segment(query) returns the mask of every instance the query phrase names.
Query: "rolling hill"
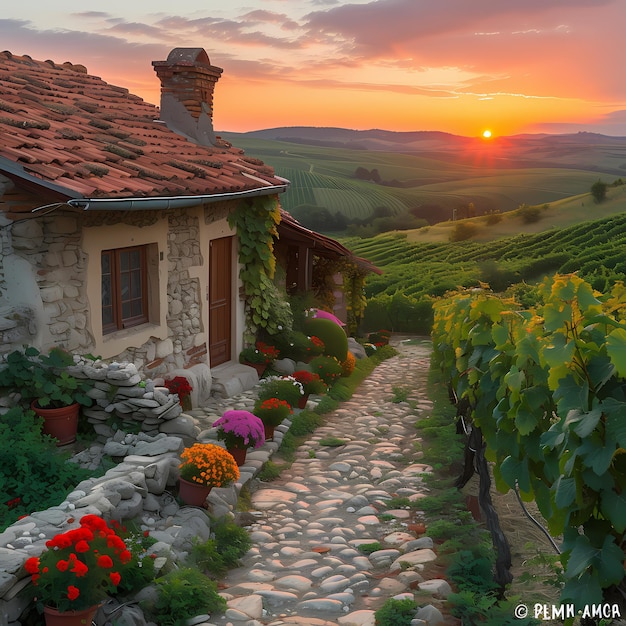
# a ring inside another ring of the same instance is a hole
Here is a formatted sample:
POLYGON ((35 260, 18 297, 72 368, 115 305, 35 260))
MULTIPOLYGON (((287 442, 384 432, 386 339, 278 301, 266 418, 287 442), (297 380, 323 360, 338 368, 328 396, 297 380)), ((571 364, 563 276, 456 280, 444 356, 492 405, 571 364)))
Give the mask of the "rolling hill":
POLYGON ((332 128, 293 127, 271 129, 246 133, 221 133, 222 137, 274 167, 277 173, 291 181, 291 188, 281 198, 283 207, 298 216, 297 208, 304 206, 326 207, 332 214, 342 213, 350 220, 367 218, 376 207, 386 207, 396 214, 411 208, 422 206, 436 207, 440 221, 451 219, 454 209, 473 202, 478 214, 495 210, 510 211, 522 204, 538 204, 551 203, 584 193, 600 178, 608 182, 626 174, 626 139, 586 133, 571 135, 523 135, 490 139, 461 137, 439 132, 418 132, 402 133, 380 130, 360 131, 332 128), (358 168, 376 172, 381 182, 357 178, 355 174, 358 168))

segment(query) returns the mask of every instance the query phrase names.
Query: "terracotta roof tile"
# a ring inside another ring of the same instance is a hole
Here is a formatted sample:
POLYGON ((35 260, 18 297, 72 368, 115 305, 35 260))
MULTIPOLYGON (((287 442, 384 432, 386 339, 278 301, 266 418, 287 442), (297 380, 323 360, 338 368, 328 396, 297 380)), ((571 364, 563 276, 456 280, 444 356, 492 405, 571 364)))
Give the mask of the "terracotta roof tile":
POLYGON ((27 56, 16 56, 4 51, 0 55, 0 171, 15 170, 15 163, 35 179, 68 189, 68 197, 77 195, 95 198, 112 198, 187 195, 206 195, 284 185, 284 181, 275 177, 272 169, 256 159, 246 158, 243 151, 218 138, 216 147, 199 146, 170 130, 160 121, 158 109, 122 88, 109 84, 97 77, 88 74, 83 66, 34 60, 27 56))

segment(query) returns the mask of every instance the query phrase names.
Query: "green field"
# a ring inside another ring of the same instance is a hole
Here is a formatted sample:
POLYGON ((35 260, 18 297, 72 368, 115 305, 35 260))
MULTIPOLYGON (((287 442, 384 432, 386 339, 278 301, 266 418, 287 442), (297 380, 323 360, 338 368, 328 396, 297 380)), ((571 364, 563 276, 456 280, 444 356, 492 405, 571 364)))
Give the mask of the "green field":
POLYGON ((426 205, 439 207, 441 221, 452 219, 454 209, 473 203, 478 214, 496 210, 508 212, 523 204, 533 205, 550 204, 585 193, 598 178, 610 183, 626 170, 626 147, 607 140, 607 145, 592 145, 572 144, 572 140, 540 137, 507 138, 507 143, 491 151, 493 147, 452 136, 426 142, 402 143, 391 150, 391 144, 381 144, 375 135, 369 142, 389 149, 355 149, 260 138, 252 134, 221 133, 224 138, 275 168, 277 174, 291 181, 290 189, 280 197, 283 208, 291 212, 301 205, 325 207, 333 214, 342 213, 350 220, 368 218, 376 207, 386 207, 395 214, 411 208, 426 205), (354 174, 357 169, 377 170, 383 184, 357 179, 354 174))
MULTIPOLYGON (((581 221, 566 228, 553 228, 536 233, 526 233, 484 241, 438 242, 412 241, 403 233, 389 233, 368 239, 346 238, 341 241, 357 255, 369 259, 383 271, 382 275, 369 275, 366 286, 369 307, 390 310, 392 298, 402 297, 397 306, 431 300, 457 288, 478 286, 482 282, 489 283, 494 290, 502 291, 515 284, 530 286, 555 273, 576 273, 590 282, 594 288, 604 292, 618 280, 626 281, 626 213, 622 212, 605 218, 593 221, 581 221)), ((410 330, 410 318, 406 327, 391 330, 410 330)))

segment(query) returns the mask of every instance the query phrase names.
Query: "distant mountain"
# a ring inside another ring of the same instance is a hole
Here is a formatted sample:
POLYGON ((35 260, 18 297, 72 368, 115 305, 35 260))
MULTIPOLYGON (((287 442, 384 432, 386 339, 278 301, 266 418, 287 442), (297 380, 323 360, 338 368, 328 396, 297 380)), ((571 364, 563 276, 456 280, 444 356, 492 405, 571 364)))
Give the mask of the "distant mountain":
POLYGON ((466 137, 438 131, 424 131, 398 132, 379 129, 363 130, 354 130, 342 128, 294 126, 273 128, 241 133, 222 133, 237 146, 239 137, 322 147, 402 153, 460 164, 473 165, 487 159, 490 167, 505 168, 532 168, 563 167, 595 171, 618 176, 626 175, 626 137, 616 137, 587 132, 557 135, 547 134, 524 134, 496 137, 486 140, 481 137, 466 137))
MULTIPOLYGON (((241 133, 246 136, 292 143, 304 143, 310 145, 325 145, 331 147, 342 147, 350 149, 367 149, 396 151, 417 148, 458 145, 474 142, 474 139, 437 131, 423 131, 401 132, 378 129, 364 130, 358 130, 330 127, 312 127, 296 126, 294 127, 281 127, 241 133)), ((227 133, 233 135, 236 133, 227 133)))

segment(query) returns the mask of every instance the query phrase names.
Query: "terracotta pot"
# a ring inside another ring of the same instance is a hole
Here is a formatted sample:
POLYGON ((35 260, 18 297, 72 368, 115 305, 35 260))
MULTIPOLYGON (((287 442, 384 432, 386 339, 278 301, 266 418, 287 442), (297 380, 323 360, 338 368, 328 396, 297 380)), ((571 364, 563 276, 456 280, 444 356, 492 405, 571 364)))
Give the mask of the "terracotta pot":
POLYGON ((265 438, 266 440, 273 439, 274 435, 275 426, 273 425, 265 424, 264 422, 265 438))
POLYGON ((187 481, 181 477, 179 480, 179 496, 184 503, 193 506, 202 507, 205 503, 206 499, 213 487, 204 485, 191 481, 187 481))
POLYGON ((260 378, 265 371, 267 369, 268 365, 264 363, 253 363, 245 362, 244 364, 248 366, 252 367, 256 370, 259 377, 260 378))
POLYGON ((31 402, 31 409, 38 415, 44 418, 43 433, 50 435, 58 440, 57 446, 65 445, 75 441, 78 424, 78 419, 80 407, 78 402, 66 407, 56 408, 41 408, 37 406, 36 401, 31 402))
POLYGON ((306 406, 309 396, 309 394, 305 394, 300 397, 300 398, 298 402, 298 408, 303 410, 306 406))
POLYGON ((245 462, 247 454, 247 447, 234 447, 232 448, 227 448, 228 451, 233 457, 237 463, 238 466, 242 466, 245 462))
POLYGON ((79 611, 69 611, 61 612, 49 606, 44 606, 44 615, 46 626, 90 626, 97 610, 99 606, 95 606, 79 611))

